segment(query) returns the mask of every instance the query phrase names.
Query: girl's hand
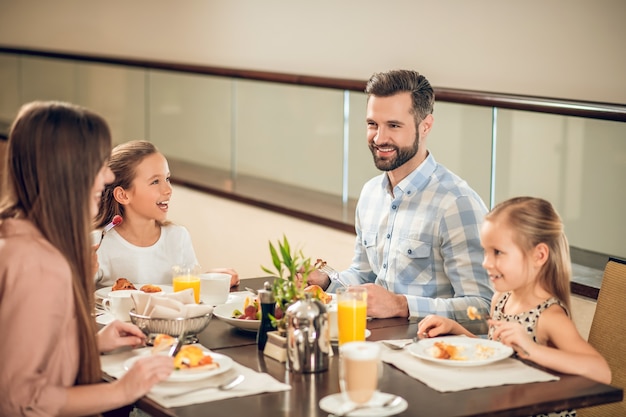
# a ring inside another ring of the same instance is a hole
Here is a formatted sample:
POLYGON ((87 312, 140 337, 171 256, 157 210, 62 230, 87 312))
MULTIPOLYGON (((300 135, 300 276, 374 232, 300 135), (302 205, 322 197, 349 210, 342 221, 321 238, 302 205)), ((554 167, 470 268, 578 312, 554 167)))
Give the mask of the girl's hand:
POLYGON ((131 403, 142 397, 148 393, 154 385, 162 381, 166 380, 174 369, 174 360, 172 357, 163 355, 151 355, 138 359, 126 374, 116 382, 123 396, 128 398, 128 403, 131 403))
POLYGON ((522 325, 516 322, 507 322, 503 321, 489 320, 489 325, 494 327, 494 331, 492 335, 493 340, 499 341, 508 346, 512 347, 520 357, 524 358, 528 356, 528 352, 534 343, 522 325))
POLYGON ((417 334, 418 338, 422 338, 435 337, 440 335, 453 334, 457 323, 451 319, 445 317, 434 315, 428 315, 418 323, 418 329, 417 334))
POLYGON ((121 347, 130 346, 134 348, 145 345, 146 337, 142 331, 136 326, 134 324, 122 322, 118 320, 116 320, 103 327, 97 334, 97 339, 98 347, 100 352, 107 352, 121 347))
POLYGON ((230 286, 231 287, 239 285, 240 281, 240 280, 239 276, 235 269, 229 268, 215 268, 210 271, 211 272, 224 273, 231 275, 230 286))

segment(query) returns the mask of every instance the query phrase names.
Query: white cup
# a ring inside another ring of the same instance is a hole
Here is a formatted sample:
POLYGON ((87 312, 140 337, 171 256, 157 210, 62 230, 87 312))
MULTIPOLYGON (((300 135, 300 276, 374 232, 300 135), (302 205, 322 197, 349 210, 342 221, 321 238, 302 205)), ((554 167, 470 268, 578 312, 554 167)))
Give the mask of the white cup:
POLYGON ((227 302, 230 289, 230 283, 231 275, 224 273, 205 273, 199 275, 200 281, 200 298, 205 304, 213 306, 226 303, 227 302))
POLYGON ((345 400, 357 404, 365 404, 371 400, 377 390, 379 381, 382 376, 382 363, 380 357, 381 348, 379 344, 374 342, 360 341, 355 342, 347 342, 340 346, 340 388, 345 400))
POLYGON ((134 304, 131 295, 140 291, 134 290, 119 290, 117 291, 111 291, 108 295, 102 302, 103 307, 109 312, 118 320, 127 322, 130 321, 129 311, 134 308, 134 304))

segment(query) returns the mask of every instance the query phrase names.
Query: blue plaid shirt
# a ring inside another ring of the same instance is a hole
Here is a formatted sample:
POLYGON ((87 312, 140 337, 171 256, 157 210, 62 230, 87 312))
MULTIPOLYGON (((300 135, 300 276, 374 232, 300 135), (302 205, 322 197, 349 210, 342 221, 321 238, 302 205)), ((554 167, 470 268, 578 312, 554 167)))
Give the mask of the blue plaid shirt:
MULTIPOLYGON (((390 183, 386 172, 372 179, 364 185, 357 205, 355 222, 356 234, 355 253, 351 266, 340 273, 342 281, 354 285, 374 282, 392 292, 406 295, 410 316, 424 317, 428 314, 437 314, 461 321, 467 321, 467 306, 474 305, 481 311, 488 311, 493 291, 486 272, 482 266, 483 252, 479 238, 479 228, 487 209, 478 194, 463 180, 435 161, 430 152, 425 161, 414 171, 405 178, 390 193, 390 183)), ((338 285, 334 281, 328 291, 334 291, 338 285)))

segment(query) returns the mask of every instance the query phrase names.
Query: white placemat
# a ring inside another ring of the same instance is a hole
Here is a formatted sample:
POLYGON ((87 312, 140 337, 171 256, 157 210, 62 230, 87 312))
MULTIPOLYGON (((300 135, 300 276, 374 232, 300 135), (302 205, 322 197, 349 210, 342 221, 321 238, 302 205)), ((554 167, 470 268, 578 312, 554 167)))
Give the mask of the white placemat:
MULTIPOLYGON (((395 350, 383 345, 382 354, 383 361, 393 365, 415 379, 440 392, 450 392, 501 385, 551 381, 559 380, 559 377, 525 364, 520 360, 509 358, 493 363, 481 366, 469 367, 457 367, 441 365, 420 359, 410 354, 406 349, 400 350, 395 350)), ((399 341, 386 341, 390 342, 401 342, 399 341)))
MULTIPOLYGON (((290 385, 282 383, 266 373, 260 373, 235 362, 232 369, 220 376, 189 382, 163 382, 155 386, 147 396, 164 407, 168 408, 208 402, 230 398, 247 396, 267 392, 277 392, 291 389, 290 385), (216 388, 210 388, 172 398, 166 398, 170 395, 203 386, 212 387, 236 373, 244 374, 245 378, 241 384, 228 391, 221 391, 216 388)), ((134 356, 140 355, 150 348, 144 348, 114 354, 101 356, 101 366, 103 371, 112 377, 119 378, 125 373, 124 363, 134 356)), ((211 352, 206 348, 198 345, 206 351, 211 352)))

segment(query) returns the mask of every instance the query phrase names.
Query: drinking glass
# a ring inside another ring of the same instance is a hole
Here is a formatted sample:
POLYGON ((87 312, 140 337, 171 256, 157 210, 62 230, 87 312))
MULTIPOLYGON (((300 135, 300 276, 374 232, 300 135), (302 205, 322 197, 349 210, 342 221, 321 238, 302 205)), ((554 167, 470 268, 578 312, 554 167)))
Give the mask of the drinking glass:
POLYGON ((363 341, 364 342, 347 342, 340 347, 340 369, 339 376, 340 388, 345 400, 353 403, 357 405, 361 405, 365 404, 371 400, 378 388, 379 382, 382 376, 382 362, 380 356, 381 349, 379 343, 363 341))
POLYGON ((188 288, 192 288, 194 293, 194 298, 196 303, 200 303, 200 279, 197 272, 199 267, 195 266, 191 266, 177 265, 173 267, 173 291, 176 292, 184 290, 188 288))
POLYGON ((365 337, 367 306, 367 291, 365 287, 357 286, 349 286, 351 287, 339 288, 337 291, 337 306, 338 328, 338 342, 340 346, 345 343, 353 341, 364 341, 365 337))

